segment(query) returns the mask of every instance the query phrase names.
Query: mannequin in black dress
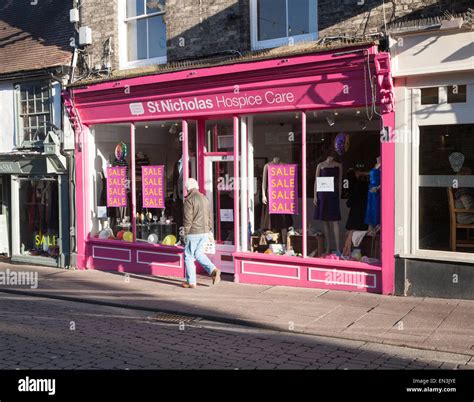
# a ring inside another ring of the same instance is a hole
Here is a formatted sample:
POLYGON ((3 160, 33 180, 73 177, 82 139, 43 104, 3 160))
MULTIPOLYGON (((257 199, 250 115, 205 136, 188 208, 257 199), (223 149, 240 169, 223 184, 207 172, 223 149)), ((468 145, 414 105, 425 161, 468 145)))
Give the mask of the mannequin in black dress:
POLYGON ((367 180, 353 169, 352 168, 347 170, 346 177, 349 183, 348 192, 348 199, 346 205, 350 210, 346 225, 346 239, 343 254, 345 256, 350 256, 352 248, 352 239, 353 231, 365 231, 369 228, 364 222, 367 202, 368 184, 367 180))
POLYGON ((334 156, 330 155, 326 160, 318 164, 316 170, 316 176, 314 186, 314 202, 315 208, 314 215, 314 219, 323 221, 324 229, 324 233, 326 238, 325 247, 326 254, 330 253, 330 244, 331 228, 336 244, 337 252, 340 253, 340 240, 339 221, 341 220, 340 207, 340 192, 342 181, 342 165, 334 159, 334 156), (334 177, 334 191, 330 192, 326 192, 318 191, 317 185, 318 177, 334 177))

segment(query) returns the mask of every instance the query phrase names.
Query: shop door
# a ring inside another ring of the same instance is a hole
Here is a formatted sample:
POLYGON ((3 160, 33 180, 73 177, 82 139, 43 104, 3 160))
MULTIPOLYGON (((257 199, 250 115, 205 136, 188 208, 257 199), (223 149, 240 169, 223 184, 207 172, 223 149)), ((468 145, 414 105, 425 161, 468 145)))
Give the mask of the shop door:
POLYGON ((234 184, 233 186, 234 167, 233 156, 209 156, 205 158, 205 185, 206 195, 210 203, 213 220, 213 231, 216 242, 216 255, 209 255, 209 257, 215 265, 225 273, 234 273, 234 268, 232 254, 234 251, 234 184))

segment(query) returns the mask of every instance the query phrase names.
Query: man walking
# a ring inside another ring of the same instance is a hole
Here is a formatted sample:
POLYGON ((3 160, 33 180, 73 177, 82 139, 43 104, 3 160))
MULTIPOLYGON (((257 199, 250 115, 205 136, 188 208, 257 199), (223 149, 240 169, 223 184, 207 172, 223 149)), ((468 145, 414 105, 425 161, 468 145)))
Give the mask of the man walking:
POLYGON ((184 204, 184 228, 187 239, 185 247, 186 282, 181 285, 185 288, 196 288, 196 272, 195 261, 197 260, 200 264, 212 278, 213 284, 217 285, 220 281, 221 272, 209 259, 204 253, 204 247, 208 241, 209 235, 212 229, 212 221, 209 203, 208 199, 199 192, 199 185, 195 179, 189 178, 186 183, 187 195, 184 204))

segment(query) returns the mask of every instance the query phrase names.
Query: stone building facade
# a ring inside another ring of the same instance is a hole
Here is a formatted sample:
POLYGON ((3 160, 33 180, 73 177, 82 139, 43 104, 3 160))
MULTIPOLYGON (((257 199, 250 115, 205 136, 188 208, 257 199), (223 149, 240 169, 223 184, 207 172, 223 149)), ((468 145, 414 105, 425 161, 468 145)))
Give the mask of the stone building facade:
MULTIPOLYGON (((212 56, 234 55, 251 51, 251 29, 250 16, 251 0, 166 0, 166 12, 164 16, 167 35, 167 63, 212 56)), ((472 0, 317 0, 317 23, 319 39, 338 37, 371 37, 383 32, 388 24, 392 24, 410 19, 414 20, 442 15, 447 11, 453 14, 466 11, 472 4, 472 0)), ((80 9, 81 13, 81 25, 90 26, 93 34, 93 44, 88 47, 91 67, 102 67, 105 61, 104 52, 109 44, 111 49, 111 67, 113 71, 120 68, 119 57, 119 25, 120 7, 125 7, 125 0, 110 0, 98 2, 91 0, 82 0, 80 9)))

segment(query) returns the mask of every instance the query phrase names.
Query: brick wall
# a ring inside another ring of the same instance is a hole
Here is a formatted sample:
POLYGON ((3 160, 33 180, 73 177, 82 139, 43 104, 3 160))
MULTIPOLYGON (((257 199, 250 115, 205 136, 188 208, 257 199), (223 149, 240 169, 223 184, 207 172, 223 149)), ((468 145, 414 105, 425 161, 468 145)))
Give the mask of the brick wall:
MULTIPOLYGON (((219 55, 237 51, 243 52, 250 50, 250 19, 249 0, 166 0, 166 14, 168 57, 169 62, 212 55, 219 55)), ((381 31, 385 23, 397 22, 406 18, 421 18, 440 15, 446 10, 453 12, 465 11, 469 6, 473 8, 473 0, 385 0, 385 4, 380 0, 318 0, 318 25, 320 37, 335 36, 361 36, 381 31)), ((82 0, 81 14, 82 24, 92 28, 94 44, 89 49, 93 66, 101 63, 104 43, 109 36, 113 37, 112 48, 112 68, 117 69, 119 65, 118 55, 118 0, 82 0)))

